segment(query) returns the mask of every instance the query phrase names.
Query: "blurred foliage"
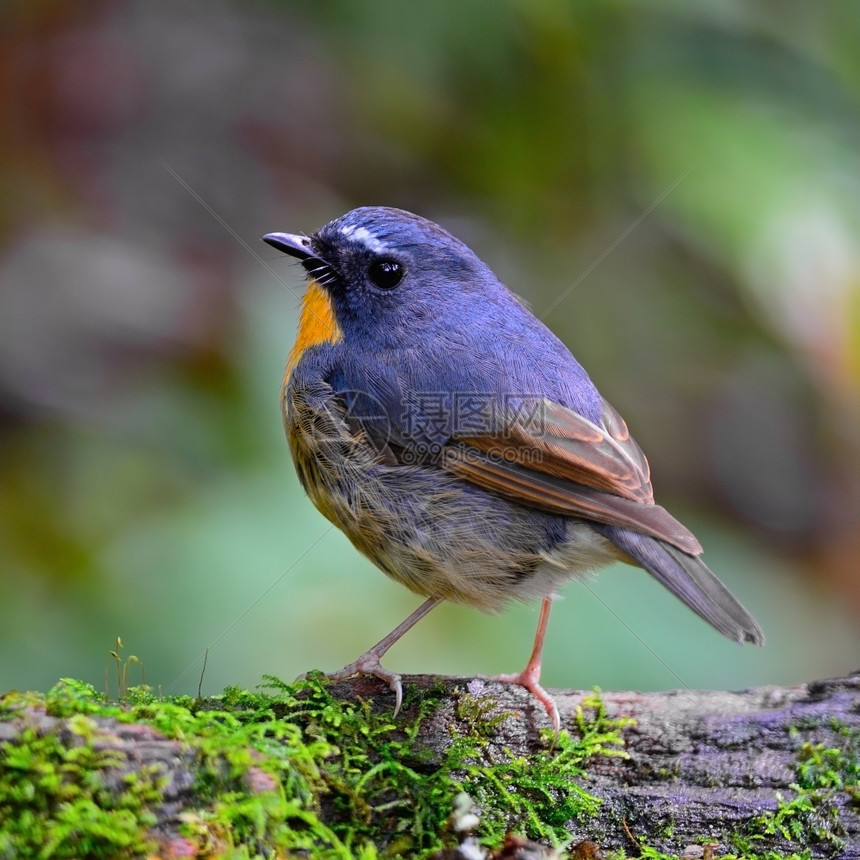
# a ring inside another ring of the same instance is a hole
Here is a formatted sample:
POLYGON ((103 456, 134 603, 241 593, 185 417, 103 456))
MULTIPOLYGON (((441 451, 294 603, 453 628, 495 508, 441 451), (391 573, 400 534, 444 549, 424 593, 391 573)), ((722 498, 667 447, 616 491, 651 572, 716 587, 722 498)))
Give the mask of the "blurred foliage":
MULTIPOLYGON (((373 570, 312 508, 297 485, 281 435, 277 390, 302 288, 301 273, 258 241, 264 231, 313 229, 357 204, 399 205, 440 221, 472 245, 570 346, 629 422, 650 457, 659 498, 699 531, 712 565, 762 621, 770 643, 760 652, 725 643, 637 571, 619 566, 594 583, 569 586, 550 629, 545 679, 551 685, 656 687, 790 682, 856 668, 860 609, 860 193, 860 18, 851 4, 517 0, 502 2, 231 2, 222 4, 6 0, 0 20, 0 686, 46 687, 63 674, 99 681, 117 634, 146 661, 148 680, 176 692, 196 689, 203 650, 211 644, 206 687, 344 664, 405 616, 417 601, 373 570)), ((536 615, 520 607, 495 620, 452 606, 441 609, 399 644, 390 662, 402 670, 470 673, 513 670, 527 655, 536 615)))

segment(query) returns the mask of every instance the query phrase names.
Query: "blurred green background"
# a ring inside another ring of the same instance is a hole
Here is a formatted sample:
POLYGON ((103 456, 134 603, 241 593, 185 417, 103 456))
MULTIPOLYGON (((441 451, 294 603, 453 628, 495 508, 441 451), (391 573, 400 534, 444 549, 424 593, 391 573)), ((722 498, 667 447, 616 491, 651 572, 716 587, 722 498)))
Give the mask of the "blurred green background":
MULTIPOLYGON (((397 624, 420 601, 375 570, 313 508, 296 481, 280 424, 278 390, 303 285, 300 269, 258 241, 266 231, 310 231, 358 204, 394 205, 431 217, 467 241, 572 349, 648 451, 658 498, 699 534, 711 565, 759 619, 769 636, 766 649, 741 648, 722 639, 640 571, 621 565, 565 590, 551 621, 543 678, 549 686, 618 688, 725 687, 796 682, 860 667, 860 17, 853 3, 640 2, 533 0, 432 2, 62 2, 6 0, 0 8, 0 688, 43 688, 70 674, 102 686, 116 636, 145 663, 146 682, 170 692, 196 692, 205 649, 211 645, 202 690, 257 684, 264 672, 290 679, 307 668, 337 669, 397 624)), ((529 654, 537 607, 516 606, 497 618, 456 606, 438 609, 391 651, 387 665, 400 671, 474 674, 519 670, 529 654)))

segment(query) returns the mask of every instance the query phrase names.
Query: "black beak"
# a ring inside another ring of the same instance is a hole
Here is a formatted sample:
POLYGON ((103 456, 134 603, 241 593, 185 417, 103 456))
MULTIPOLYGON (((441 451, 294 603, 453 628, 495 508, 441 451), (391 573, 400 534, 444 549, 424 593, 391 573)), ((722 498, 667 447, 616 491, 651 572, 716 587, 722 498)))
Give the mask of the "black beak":
POLYGON ((301 260, 305 260, 316 257, 311 247, 311 241, 309 237, 300 235, 283 233, 270 233, 262 237, 263 241, 280 251, 301 260))
POLYGON ((324 287, 330 287, 339 281, 339 276, 335 269, 328 263, 315 254, 310 237, 301 235, 282 233, 270 233, 262 237, 263 241, 280 251, 298 259, 312 280, 324 287))

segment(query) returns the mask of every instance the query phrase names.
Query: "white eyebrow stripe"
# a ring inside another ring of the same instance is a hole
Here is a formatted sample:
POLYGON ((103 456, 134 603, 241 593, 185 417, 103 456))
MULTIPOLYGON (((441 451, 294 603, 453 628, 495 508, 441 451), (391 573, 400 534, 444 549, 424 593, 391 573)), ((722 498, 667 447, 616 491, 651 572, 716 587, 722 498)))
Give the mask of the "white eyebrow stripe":
POLYGON ((388 245, 380 240, 370 231, 365 227, 350 225, 346 225, 340 229, 341 235, 348 239, 361 243, 369 250, 375 253, 380 253, 387 249, 388 245))

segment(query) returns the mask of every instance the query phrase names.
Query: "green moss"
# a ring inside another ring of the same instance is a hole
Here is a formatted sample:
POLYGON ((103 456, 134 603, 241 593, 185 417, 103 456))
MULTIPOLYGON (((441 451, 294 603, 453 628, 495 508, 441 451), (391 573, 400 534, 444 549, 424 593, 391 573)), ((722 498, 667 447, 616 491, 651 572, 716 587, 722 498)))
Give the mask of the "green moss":
POLYGON ((476 762, 475 731, 455 740, 447 752, 443 768, 449 772, 449 777, 484 810, 483 829, 486 844, 497 847, 509 830, 514 829, 530 838, 561 842, 570 837, 565 824, 596 814, 600 804, 598 799, 580 789, 574 781, 585 773, 584 764, 594 755, 625 756, 620 731, 632 721, 608 719, 601 699, 596 695, 587 698, 577 710, 577 737, 573 738, 566 732, 562 732, 553 748, 551 732, 544 735, 551 748, 529 757, 507 755, 500 761, 489 764, 476 762))
POLYGON ((110 778, 122 762, 118 751, 98 745, 102 732, 88 715, 80 713, 71 717, 66 724, 66 737, 30 726, 23 728, 14 743, 3 743, 0 753, 0 857, 74 858, 84 856, 94 858, 125 858, 148 853, 155 842, 147 833, 156 820, 152 808, 162 799, 163 779, 156 768, 145 768, 134 774, 116 774, 118 785, 109 785, 110 778))
POLYGON ((421 741, 420 729, 441 707, 444 689, 407 689, 403 716, 394 721, 389 712, 376 713, 367 701, 336 701, 319 675, 308 680, 288 685, 270 677, 266 694, 230 688, 218 700, 158 699, 146 688, 128 688, 123 703, 113 703, 89 685, 65 679, 44 696, 11 694, 0 700, 0 719, 14 719, 25 706, 43 709, 49 717, 64 718, 16 731, 15 740, 0 745, 0 819, 7 823, 0 841, 0 857, 132 857, 153 851, 152 829, 163 794, 165 776, 154 769, 141 773, 124 773, 121 753, 108 744, 94 717, 147 724, 184 745, 194 777, 195 809, 186 809, 172 825, 194 851, 232 857, 272 857, 303 850, 318 858, 425 857, 460 840, 450 821, 456 797, 465 791, 475 802, 481 815, 475 837, 496 848, 511 828, 533 838, 559 842, 567 839, 566 822, 595 814, 600 802, 576 785, 590 756, 624 754, 621 732, 627 722, 608 720, 599 696, 591 696, 578 711, 576 738, 563 731, 555 743, 549 734, 544 749, 528 758, 490 747, 498 728, 511 715, 499 713, 494 700, 459 694, 454 716, 458 724, 444 753, 434 752, 421 741), (123 791, 107 790, 119 778, 123 791))

